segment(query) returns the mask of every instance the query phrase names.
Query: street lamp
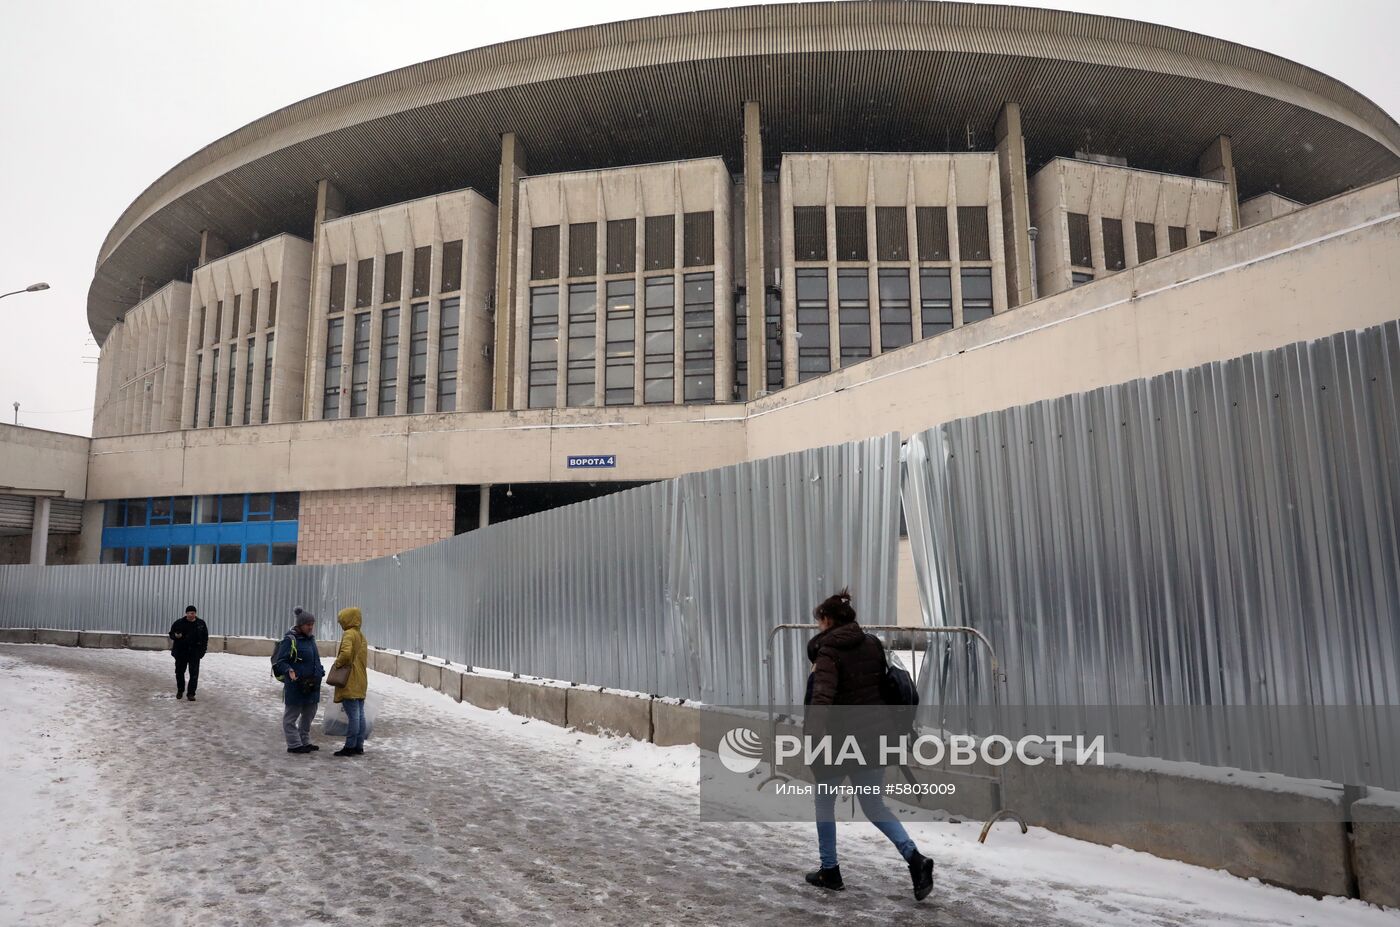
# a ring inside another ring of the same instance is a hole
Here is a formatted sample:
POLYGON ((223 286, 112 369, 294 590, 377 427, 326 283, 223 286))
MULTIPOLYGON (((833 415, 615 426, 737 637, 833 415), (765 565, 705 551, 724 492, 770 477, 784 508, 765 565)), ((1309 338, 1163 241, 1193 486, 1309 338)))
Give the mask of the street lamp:
POLYGON ((32 292, 38 292, 50 289, 50 285, 44 282, 31 284, 31 285, 23 289, 0 294, 0 298, 21 293, 32 292))

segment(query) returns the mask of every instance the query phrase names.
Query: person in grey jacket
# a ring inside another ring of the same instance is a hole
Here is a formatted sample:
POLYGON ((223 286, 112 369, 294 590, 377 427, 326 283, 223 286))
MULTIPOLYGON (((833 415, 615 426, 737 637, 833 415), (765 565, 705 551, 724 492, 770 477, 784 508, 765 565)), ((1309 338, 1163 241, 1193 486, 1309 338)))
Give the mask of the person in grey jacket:
POLYGON ((314 615, 298 607, 294 611, 296 623, 278 644, 272 660, 274 674, 284 685, 284 710, 282 726, 288 753, 302 754, 320 750, 310 740, 310 730, 319 705, 321 684, 325 674, 314 633, 316 619, 314 615))

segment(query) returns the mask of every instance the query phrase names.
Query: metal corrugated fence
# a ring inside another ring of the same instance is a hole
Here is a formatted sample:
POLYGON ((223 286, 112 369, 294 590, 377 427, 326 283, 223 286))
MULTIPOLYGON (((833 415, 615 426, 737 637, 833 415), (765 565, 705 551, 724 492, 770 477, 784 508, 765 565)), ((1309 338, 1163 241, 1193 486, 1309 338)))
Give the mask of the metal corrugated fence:
POLYGON ((280 636, 290 623, 292 606, 306 606, 328 623, 338 608, 354 604, 365 610, 367 637, 378 646, 425 653, 470 665, 664 695, 755 705, 765 697, 759 662, 768 628, 783 621, 803 620, 817 600, 848 584, 871 610, 893 615, 899 494, 898 437, 890 435, 685 476, 500 524, 396 556, 350 565, 284 567, 243 565, 128 568, 121 566, 0 567, 0 626, 164 633, 186 604, 196 603, 216 634, 280 636))
MULTIPOLYGON (((920 434, 908 443, 904 497, 925 614, 934 624, 969 625, 988 633, 1008 673, 1009 703, 1039 706, 1400 706, 1400 322, 1382 326, 953 422, 920 434)), ((1326 742, 1341 733, 1318 726, 1312 743, 1280 744, 1263 725, 1245 739, 1226 743, 1201 736, 1157 743, 1159 757, 1288 772, 1327 771, 1326 742)), ((1344 732, 1351 743, 1375 741, 1374 729, 1344 732)), ((1376 712, 1334 715, 1369 725, 1376 712)))

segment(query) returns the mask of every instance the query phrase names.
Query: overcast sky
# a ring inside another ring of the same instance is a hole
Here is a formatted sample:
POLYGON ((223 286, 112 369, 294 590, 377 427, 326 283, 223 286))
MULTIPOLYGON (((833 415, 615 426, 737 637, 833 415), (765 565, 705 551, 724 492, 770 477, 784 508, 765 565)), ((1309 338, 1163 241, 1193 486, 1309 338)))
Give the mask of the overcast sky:
MULTIPOLYGON (((481 45, 592 23, 732 4, 666 0, 594 2, 469 2, 248 0, 235 4, 204 4, 187 0, 2 0, 0 34, 6 36, 0 66, 0 293, 46 280, 49 292, 11 296, 0 302, 0 421, 13 421, 12 403, 19 402, 21 425, 90 434, 97 349, 86 326, 85 301, 99 245, 124 208, 158 176, 198 149, 264 114, 317 93, 391 69, 481 45)), ((1388 0, 1258 1, 1250 0, 1064 0, 1027 3, 1033 5, 1128 16, 1201 32, 1263 49, 1311 66, 1351 85, 1393 114, 1400 112, 1400 81, 1394 69, 1394 39, 1400 24, 1400 5, 1388 0)))

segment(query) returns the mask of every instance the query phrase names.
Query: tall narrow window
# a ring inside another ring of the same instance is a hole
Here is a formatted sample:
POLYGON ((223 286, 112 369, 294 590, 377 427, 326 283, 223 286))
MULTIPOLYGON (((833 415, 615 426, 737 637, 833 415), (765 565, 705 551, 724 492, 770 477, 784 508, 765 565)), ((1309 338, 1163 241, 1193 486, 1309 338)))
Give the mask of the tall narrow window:
POLYGON ((428 296, 430 291, 431 273, 431 245, 414 248, 413 257, 412 280, 412 298, 419 298, 428 296))
POLYGON ((197 342, 201 347, 209 342, 209 334, 207 330, 207 306, 202 306, 199 310, 199 318, 198 337, 197 342))
POLYGON ((920 269, 921 330, 922 337, 927 338, 951 330, 953 326, 953 312, 950 269, 945 267, 920 269))
POLYGON ((595 405, 597 318, 597 296, 595 283, 570 284, 568 310, 568 338, 566 396, 566 405, 572 407, 589 407, 595 405))
POLYGON ((228 375, 225 400, 224 419, 224 425, 229 426, 233 424, 233 414, 236 385, 237 363, 237 342, 228 345, 228 375))
POLYGON ((983 268, 964 268, 961 272, 963 323, 967 324, 989 318, 993 313, 991 268, 983 268))
POLYGON ((910 284, 908 271, 902 268, 884 268, 879 271, 879 302, 881 341, 881 352, 908 345, 913 340, 910 284))
POLYGON ((1093 264, 1091 250, 1089 217, 1083 213, 1067 213, 1068 236, 1071 265, 1079 267, 1092 268, 1093 264))
POLYGON ((784 349, 782 335, 782 303, 780 295, 775 292, 769 292, 766 299, 765 322, 766 339, 767 391, 775 392, 783 388, 784 366, 784 349))
POLYGON ((715 228, 713 212, 690 212, 683 215, 683 258, 685 267, 700 267, 715 264, 715 228))
POLYGON ((1168 239, 1170 251, 1175 252, 1185 248, 1187 241, 1185 227, 1175 226, 1168 226, 1168 239))
POLYGON ((408 392, 408 413, 420 413, 426 411, 426 388, 429 326, 429 307, 427 303, 413 304, 410 321, 410 346, 408 392))
POLYGON ((670 404, 674 402, 675 297, 673 276, 649 277, 645 282, 645 311, 644 402, 648 404, 670 404))
POLYGON ((673 269, 675 261, 675 228, 674 215, 646 216, 644 236, 644 255, 646 270, 673 269))
POLYGON ((1125 249, 1122 223, 1120 219, 1104 217, 1101 222, 1105 268, 1110 271, 1122 270, 1125 266, 1125 249))
POLYGON ((219 350, 217 347, 212 350, 211 361, 210 402, 208 409, 207 426, 213 428, 216 418, 217 408, 220 356, 219 350))
POLYGON ((569 277, 593 276, 597 274, 597 223, 588 223, 574 223, 569 226, 569 277))
MULTIPOLYGON (((195 377, 195 388, 193 400, 193 406, 194 412, 192 420, 192 427, 199 427, 199 411, 201 396, 201 381, 202 377, 197 373, 195 377)), ((196 371, 199 371, 203 362, 203 353, 196 353, 196 371)))
POLYGON ((213 342, 218 343, 223 340, 223 321, 224 317, 223 310, 223 301, 219 299, 216 303, 215 324, 213 334, 213 342))
POLYGON ((356 285, 355 308, 360 309, 371 307, 373 300, 373 288, 374 258, 363 258, 357 262, 356 273, 356 285))
POLYGON ((907 213, 904 207, 875 207, 877 255, 879 261, 909 261, 907 213))
POLYGON ((267 326, 270 328, 275 326, 277 317, 279 288, 278 282, 271 282, 269 291, 268 316, 267 326))
POLYGON ((253 420, 251 416, 255 367, 254 362, 255 337, 248 337, 246 346, 247 350, 246 356, 245 385, 242 424, 252 424, 253 420))
POLYGON ((868 273, 863 269, 840 269, 837 282, 841 365, 845 366, 869 358, 872 352, 868 273))
POLYGON ((1217 231, 1213 230, 1201 229, 1199 231, 1199 240, 1202 242, 1210 241, 1217 237, 1217 231))
POLYGON ((395 414, 396 391, 398 378, 400 310, 396 308, 385 308, 381 314, 381 352, 379 372, 379 386, 377 414, 382 416, 395 414))
POLYGON ((443 299, 440 304, 438 370, 438 389, 437 412, 451 412, 457 409, 457 373, 459 349, 459 298, 443 299))
POLYGON ((463 243, 460 239, 444 242, 442 248, 442 265, 440 277, 440 292, 449 293, 461 289, 463 243))
POLYGON ((550 408, 557 405, 557 369, 559 333, 559 293, 557 285, 531 288, 530 297, 529 408, 550 408))
POLYGON ((231 338, 237 338, 242 335, 241 322, 241 294, 235 294, 233 301, 231 325, 231 338))
POLYGON ((604 387, 605 405, 633 405, 635 400, 635 310, 636 304, 635 285, 632 280, 613 280, 606 284, 605 356, 604 387))
POLYGON ((748 380, 747 345, 748 330, 745 293, 741 288, 735 292, 733 309, 734 329, 734 339, 733 352, 736 390, 734 396, 746 399, 748 380))
POLYGON ((531 232, 531 280, 554 279, 559 276, 560 248, 560 230, 558 225, 533 228, 531 232))
POLYGON ((829 336, 830 326, 827 273, 825 269, 811 268, 797 268, 796 275, 798 362, 798 381, 803 382, 830 371, 829 336))
POLYGON ((403 252, 395 252, 385 255, 382 288, 382 302, 388 304, 399 303, 402 293, 402 278, 403 252))
POLYGON ((607 274, 632 273, 635 269, 636 237, 636 224, 635 219, 608 220, 606 228, 607 239, 606 246, 606 270, 607 274))
POLYGON ((352 418, 366 416, 368 409, 368 395, 371 327, 371 312, 361 312, 354 315, 354 324, 352 350, 350 408, 349 413, 352 418))
POLYGON ((986 206, 958 206, 957 217, 959 237, 959 253, 961 261, 987 261, 991 259, 988 211, 986 206))
POLYGON ((265 339, 261 417, 261 422, 265 424, 270 420, 270 409, 273 386, 274 334, 268 333, 265 339))
POLYGON ((1135 222, 1135 233, 1138 255, 1138 262, 1141 263, 1157 258, 1156 236, 1155 227, 1152 223, 1142 222, 1135 222))
POLYGON ((347 265, 343 264, 334 264, 331 269, 329 288, 328 309, 330 313, 336 313, 344 310, 345 306, 347 265))
POLYGON ((344 322, 343 316, 329 320, 327 324, 325 375, 322 415, 323 419, 339 419, 343 348, 344 322))
POLYGON ((866 218, 866 210, 864 206, 835 207, 836 240, 836 261, 868 261, 868 248, 866 218))
POLYGON ((797 261, 827 261, 826 216, 826 208, 822 206, 801 206, 793 208, 794 255, 797 261))
POLYGON ((946 207, 916 207, 916 232, 919 261, 950 261, 950 242, 946 207))
POLYGON ((249 315, 249 332, 256 332, 259 328, 259 302, 260 292, 258 288, 254 288, 251 293, 249 315))
POLYGON ((683 317, 684 330, 683 355, 683 400, 687 402, 715 402, 715 298, 713 273, 692 273, 684 276, 683 317))

